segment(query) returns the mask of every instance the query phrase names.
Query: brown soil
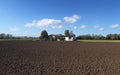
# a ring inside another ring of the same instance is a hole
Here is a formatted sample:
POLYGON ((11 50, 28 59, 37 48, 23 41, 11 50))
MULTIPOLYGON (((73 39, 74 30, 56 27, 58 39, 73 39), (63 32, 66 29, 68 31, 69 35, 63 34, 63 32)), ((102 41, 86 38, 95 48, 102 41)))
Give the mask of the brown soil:
POLYGON ((53 42, 35 41, 11 41, 7 42, 0 42, 0 75, 119 75, 120 73, 120 43, 92 43, 74 42, 53 42))

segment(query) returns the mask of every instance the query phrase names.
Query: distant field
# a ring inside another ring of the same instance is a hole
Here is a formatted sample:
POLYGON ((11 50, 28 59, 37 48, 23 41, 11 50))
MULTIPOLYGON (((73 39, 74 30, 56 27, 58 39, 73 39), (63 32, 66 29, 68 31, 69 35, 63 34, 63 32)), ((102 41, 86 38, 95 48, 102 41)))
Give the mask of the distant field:
MULTIPOLYGON (((76 41, 83 42, 120 42, 120 40, 78 40, 76 41)), ((0 41, 37 41, 41 39, 39 39, 0 39, 0 41)))
POLYGON ((1 41, 0 44, 0 75, 120 75, 120 43, 116 43, 110 42, 109 43, 105 42, 97 42, 93 43, 89 42, 61 42, 35 41, 1 41))
POLYGON ((79 40, 77 41, 84 42, 120 42, 120 40, 79 40))
POLYGON ((31 41, 29 40, 33 41, 40 40, 38 39, 0 39, 0 41, 31 41))

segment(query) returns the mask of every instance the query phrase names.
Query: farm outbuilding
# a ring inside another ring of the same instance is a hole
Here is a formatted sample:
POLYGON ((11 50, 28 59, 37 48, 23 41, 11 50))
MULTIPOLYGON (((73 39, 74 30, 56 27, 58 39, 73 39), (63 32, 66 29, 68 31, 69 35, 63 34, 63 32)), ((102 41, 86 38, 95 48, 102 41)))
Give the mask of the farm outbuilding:
POLYGON ((65 36, 65 41, 75 41, 76 37, 75 36, 72 32, 69 36, 65 36))
POLYGON ((52 41, 60 41, 64 40, 65 36, 61 34, 51 34, 50 36, 49 34, 49 39, 52 41))
POLYGON ((70 37, 72 36, 68 37, 65 37, 65 41, 74 41, 75 39, 75 37, 74 36, 70 37))
POLYGON ((70 35, 68 36, 67 36, 60 34, 53 34, 49 35, 49 39, 52 41, 75 41, 76 38, 74 34, 72 32, 68 34, 70 35))

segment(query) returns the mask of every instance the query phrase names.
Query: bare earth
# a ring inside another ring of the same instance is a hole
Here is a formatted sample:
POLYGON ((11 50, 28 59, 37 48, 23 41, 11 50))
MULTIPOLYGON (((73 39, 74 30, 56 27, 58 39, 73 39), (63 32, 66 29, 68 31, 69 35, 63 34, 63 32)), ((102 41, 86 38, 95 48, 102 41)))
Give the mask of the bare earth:
POLYGON ((35 41, 10 41, 8 42, 0 42, 0 75, 120 75, 120 43, 92 43, 74 42, 53 42, 35 41))

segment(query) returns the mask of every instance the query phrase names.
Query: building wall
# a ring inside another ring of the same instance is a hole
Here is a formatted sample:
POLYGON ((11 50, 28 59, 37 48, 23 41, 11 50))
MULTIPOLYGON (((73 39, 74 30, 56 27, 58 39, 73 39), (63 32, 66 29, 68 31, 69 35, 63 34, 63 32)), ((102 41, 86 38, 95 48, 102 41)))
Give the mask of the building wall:
POLYGON ((74 41, 74 37, 65 37, 65 41, 74 41))

